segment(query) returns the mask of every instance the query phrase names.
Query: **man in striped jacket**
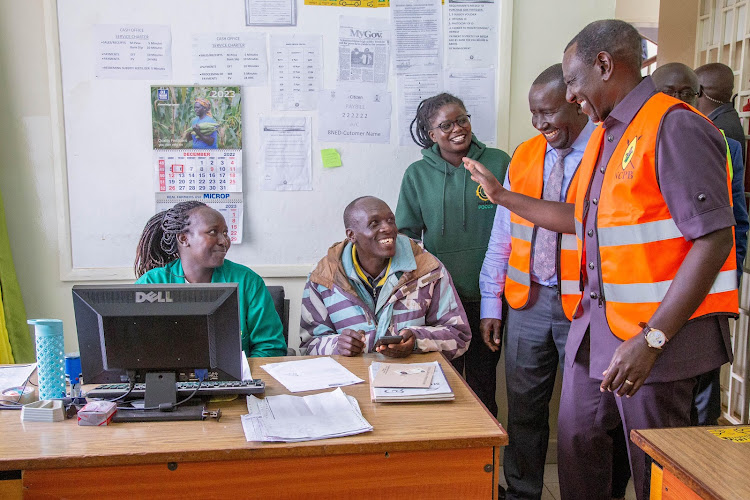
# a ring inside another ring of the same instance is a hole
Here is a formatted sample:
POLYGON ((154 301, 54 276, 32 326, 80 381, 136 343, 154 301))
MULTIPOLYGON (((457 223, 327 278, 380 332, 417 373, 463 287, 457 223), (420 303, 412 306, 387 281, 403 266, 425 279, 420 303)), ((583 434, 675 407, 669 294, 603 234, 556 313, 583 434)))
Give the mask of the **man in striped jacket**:
POLYGON ((394 357, 403 357, 415 352, 442 351, 449 360, 467 351, 472 336, 464 310, 448 272, 440 261, 406 236, 398 235, 394 215, 386 203, 370 196, 355 199, 345 208, 344 217, 347 238, 331 247, 309 276, 303 294, 301 321, 301 346, 311 355, 338 354, 352 356, 375 351, 394 357), (402 336, 401 342, 381 345, 378 340, 384 336, 402 336))

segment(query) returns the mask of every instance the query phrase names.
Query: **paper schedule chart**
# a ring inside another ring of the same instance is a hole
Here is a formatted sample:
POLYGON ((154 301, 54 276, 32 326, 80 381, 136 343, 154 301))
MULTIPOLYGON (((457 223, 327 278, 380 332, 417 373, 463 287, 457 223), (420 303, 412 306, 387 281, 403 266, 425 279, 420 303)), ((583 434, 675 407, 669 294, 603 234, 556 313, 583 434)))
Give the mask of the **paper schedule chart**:
POLYGON ((242 192, 242 156, 240 150, 154 150, 153 157, 153 162, 155 166, 155 192, 242 192))
POLYGON ((198 201, 202 202, 221 213, 227 223, 228 234, 232 244, 241 243, 243 236, 243 207, 244 203, 242 193, 155 193, 155 207, 157 212, 171 208, 177 203, 189 201, 198 201))

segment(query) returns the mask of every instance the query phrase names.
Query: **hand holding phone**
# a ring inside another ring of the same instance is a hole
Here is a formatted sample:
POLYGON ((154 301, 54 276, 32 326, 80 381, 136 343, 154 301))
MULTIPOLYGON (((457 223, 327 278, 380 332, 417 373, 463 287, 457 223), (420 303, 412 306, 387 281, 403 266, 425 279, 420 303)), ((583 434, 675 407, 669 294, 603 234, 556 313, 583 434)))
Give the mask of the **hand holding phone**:
POLYGON ((387 335, 379 338, 375 343, 375 347, 382 345, 395 344, 400 343, 405 339, 400 335, 387 335))

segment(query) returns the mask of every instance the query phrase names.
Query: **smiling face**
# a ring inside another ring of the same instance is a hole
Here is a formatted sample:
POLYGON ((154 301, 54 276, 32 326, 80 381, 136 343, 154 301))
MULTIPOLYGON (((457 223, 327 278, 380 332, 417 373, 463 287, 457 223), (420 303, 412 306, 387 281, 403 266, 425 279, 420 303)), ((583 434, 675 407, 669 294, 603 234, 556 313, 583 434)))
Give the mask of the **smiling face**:
POLYGON ((529 105, 532 116, 532 125, 543 134, 550 146, 556 149, 563 149, 571 146, 587 123, 587 119, 577 104, 566 101, 566 93, 565 86, 557 82, 548 82, 550 83, 532 85, 529 94, 529 105))
POLYGON ((465 109, 457 103, 448 103, 439 108, 437 112, 430 118, 430 129, 428 133, 433 142, 437 143, 441 151, 447 153, 464 155, 469 149, 471 142, 471 124, 468 120, 464 126, 459 126, 455 121, 461 117, 465 117, 467 114, 465 109), (443 122, 453 122, 451 129, 447 132, 443 132, 439 127, 443 122))
POLYGON ((352 214, 352 222, 346 230, 347 238, 356 246, 358 257, 362 260, 379 259, 386 260, 394 256, 396 251, 396 244, 397 228, 394 214, 386 203, 376 198, 364 198, 358 202, 352 214))
POLYGON ((185 267, 199 267, 205 269, 215 269, 223 264, 226 254, 231 245, 228 235, 228 229, 225 221, 221 213, 208 207, 199 207, 190 212, 188 229, 178 236, 178 251, 185 267))
POLYGON ((564 54, 562 65, 564 80, 567 86, 566 98, 568 102, 579 104, 584 113, 590 117, 593 122, 602 122, 609 114, 613 106, 606 101, 604 85, 609 76, 607 66, 609 62, 609 54, 601 51, 596 61, 587 63, 580 58, 576 52, 577 44, 573 44, 564 54), (600 61, 600 57, 604 57, 608 61, 600 61))

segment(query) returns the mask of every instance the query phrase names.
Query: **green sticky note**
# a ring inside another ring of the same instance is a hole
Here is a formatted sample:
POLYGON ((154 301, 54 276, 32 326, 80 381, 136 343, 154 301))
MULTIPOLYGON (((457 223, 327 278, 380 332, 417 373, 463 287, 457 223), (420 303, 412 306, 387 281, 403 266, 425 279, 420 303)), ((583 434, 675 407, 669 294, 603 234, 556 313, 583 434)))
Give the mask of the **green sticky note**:
POLYGON ((329 148, 327 149, 322 149, 321 152, 322 163, 324 168, 333 168, 342 166, 341 158, 338 152, 335 148, 329 148))

